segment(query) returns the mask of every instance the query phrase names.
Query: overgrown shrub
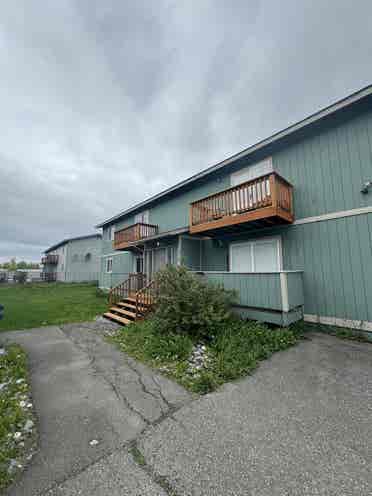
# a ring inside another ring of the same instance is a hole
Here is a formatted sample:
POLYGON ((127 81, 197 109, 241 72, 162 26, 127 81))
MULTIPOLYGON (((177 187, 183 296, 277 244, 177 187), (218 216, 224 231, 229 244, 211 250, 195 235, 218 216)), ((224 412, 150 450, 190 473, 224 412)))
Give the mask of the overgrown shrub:
POLYGON ((27 279, 27 272, 22 271, 18 271, 14 273, 13 279, 14 281, 21 284, 25 284, 27 279))
POLYGON ((234 292, 225 290, 221 287, 211 284, 203 280, 201 276, 190 273, 185 267, 168 266, 157 273, 155 277, 159 292, 154 317, 154 322, 158 331, 163 333, 186 334, 193 338, 206 339, 218 328, 227 323, 231 318, 231 306, 236 296, 234 292))
POLYGON ((268 358, 275 352, 285 349, 295 344, 298 339, 298 335, 296 331, 290 328, 283 328, 269 329, 268 326, 260 322, 236 320, 236 323, 232 322, 217 334, 215 339, 212 344, 212 349, 215 354, 214 369, 215 374, 220 378, 221 383, 238 378, 252 370, 257 366, 258 361, 268 358))
POLYGON ((161 363, 186 360, 189 356, 192 350, 193 342, 189 336, 169 333, 159 334, 155 328, 155 322, 150 318, 149 320, 139 321, 127 326, 124 331, 119 331, 112 339, 118 344, 123 351, 140 360, 143 359, 148 362, 157 362, 161 363))

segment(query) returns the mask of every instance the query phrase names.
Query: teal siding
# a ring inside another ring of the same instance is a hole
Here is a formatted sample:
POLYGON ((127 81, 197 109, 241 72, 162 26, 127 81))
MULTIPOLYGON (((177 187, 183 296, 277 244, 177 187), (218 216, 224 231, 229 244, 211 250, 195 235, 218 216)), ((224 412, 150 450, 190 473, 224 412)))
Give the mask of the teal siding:
POLYGON ((98 281, 100 276, 100 258, 102 247, 102 242, 101 238, 90 238, 69 241, 52 252, 49 253, 58 255, 58 265, 48 265, 43 268, 43 272, 55 272, 58 281, 65 282, 81 282, 98 281), (90 253, 90 258, 85 257, 90 253))
POLYGON ((106 261, 109 256, 105 256, 101 258, 101 269, 99 283, 100 288, 110 288, 117 285, 129 277, 129 273, 133 272, 133 255, 129 252, 124 252, 119 254, 112 255, 113 264, 112 269, 112 273, 106 273, 106 261))
POLYGON ((360 193, 361 185, 371 178, 372 148, 372 112, 354 118, 331 128, 320 131, 273 154, 274 169, 294 185, 294 206, 296 219, 320 215, 326 213, 352 209, 372 205, 372 194, 364 195, 360 193))
POLYGON ((206 240, 202 242, 202 270, 211 271, 228 271, 228 252, 227 243, 216 243, 211 240, 206 240))
POLYGON ((221 285, 228 290, 237 290, 238 294, 236 304, 244 306, 282 311, 282 303, 280 277, 280 273, 268 273, 264 274, 256 273, 243 274, 233 273, 206 273, 207 279, 212 282, 221 285))
POLYGON ((300 306, 304 305, 303 277, 303 272, 287 272, 287 278, 288 298, 289 308, 290 310, 300 306))
POLYGON ((101 239, 93 238, 85 239, 70 241, 67 246, 65 261, 65 281, 69 282, 90 281, 98 281, 99 277, 100 269, 101 239), (85 258, 90 253, 90 259, 85 258))
MULTIPOLYGON (((304 312, 308 314, 352 320, 372 321, 372 251, 372 214, 365 214, 356 216, 300 225, 283 226, 275 228, 258 230, 230 238, 229 241, 243 241, 264 236, 280 235, 282 239, 283 251, 283 268, 288 271, 295 270, 303 270, 304 312)), ((203 242, 203 263, 202 270, 221 270, 219 263, 212 263, 215 259, 215 251, 218 250, 220 260, 227 256, 228 248, 213 248, 208 256, 210 243, 203 242), (205 260, 209 260, 207 264, 203 264, 205 260)), ((292 281, 289 275, 288 290, 292 292, 292 281)), ((293 293, 297 291, 294 286, 293 293)))
POLYGON ((372 254, 372 214, 366 214, 357 216, 289 227, 282 230, 283 241, 284 268, 304 269, 305 313, 354 320, 365 320, 372 321, 372 254))
MULTIPOLYGON (((280 233, 282 238, 284 270, 303 270, 303 295, 305 303, 305 314, 351 320, 372 321, 372 213, 300 225, 285 226, 246 232, 218 243, 210 239, 201 241, 201 271, 228 271, 228 243, 234 240, 242 240, 280 233)), ((372 206, 372 191, 365 195, 359 193, 363 183, 372 178, 372 109, 366 108, 350 119, 345 113, 331 120, 303 133, 295 141, 279 144, 270 152, 275 170, 292 183, 294 195, 294 211, 296 220, 330 213, 372 206)), ((194 185, 192 189, 182 191, 170 198, 159 201, 149 208, 149 222, 159 225, 160 233, 189 225, 189 203, 230 186, 230 173, 263 158, 256 156, 228 166, 218 178, 214 177, 194 185)), ((263 301, 264 296, 274 307, 277 302, 269 300, 276 291, 257 282, 258 286, 251 287, 244 278, 240 278, 239 287, 242 301, 263 301)), ((197 242, 183 240, 182 259, 184 264, 194 270, 199 270, 197 242)), ((297 294, 296 281, 289 278, 289 291, 294 302, 297 294)), ((130 216, 116 224, 120 227, 134 222, 134 217, 130 216)), ((111 242, 103 241, 103 253, 113 252, 111 242)), ((226 276, 226 283, 233 281, 226 276)))
POLYGON ((185 266, 191 270, 201 270, 201 247, 202 241, 198 239, 194 239, 182 236, 181 237, 181 264, 185 266))
POLYGON ((190 190, 179 194, 175 197, 166 200, 149 209, 149 222, 159 226, 159 232, 163 232, 187 226, 189 225, 189 206, 191 202, 217 192, 222 191, 230 186, 230 181, 229 176, 225 174, 216 179, 210 180, 206 184, 196 185, 190 190))

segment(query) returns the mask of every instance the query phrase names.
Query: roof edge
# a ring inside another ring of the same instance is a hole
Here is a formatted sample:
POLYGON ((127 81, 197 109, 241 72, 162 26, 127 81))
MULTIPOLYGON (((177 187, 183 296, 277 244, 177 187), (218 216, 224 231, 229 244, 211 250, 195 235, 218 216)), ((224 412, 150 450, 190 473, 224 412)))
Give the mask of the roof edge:
POLYGON ((188 178, 141 202, 134 205, 133 206, 95 226, 97 228, 101 228, 141 208, 146 206, 168 194, 196 181, 226 166, 233 162, 264 148, 278 141, 283 138, 300 130, 361 100, 372 94, 372 83, 331 104, 295 123, 290 125, 268 137, 217 163, 188 178))
POLYGON ((67 238, 53 245, 44 251, 43 253, 46 254, 66 244, 71 241, 76 241, 85 239, 96 238, 102 239, 102 235, 100 233, 96 233, 96 234, 85 235, 83 236, 79 236, 71 238, 67 238))

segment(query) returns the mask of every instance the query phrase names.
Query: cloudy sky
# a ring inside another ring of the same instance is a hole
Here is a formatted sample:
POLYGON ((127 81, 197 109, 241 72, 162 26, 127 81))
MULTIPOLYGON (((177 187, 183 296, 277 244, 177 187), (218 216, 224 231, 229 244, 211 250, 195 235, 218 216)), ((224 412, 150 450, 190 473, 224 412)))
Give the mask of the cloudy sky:
POLYGON ((0 136, 0 262, 11 257, 39 260, 41 251, 62 238, 93 232, 96 223, 271 134, 275 131, 372 82, 372 4, 370 0, 300 0, 155 0, 4 0, 1 5, 0 28, 0 136))

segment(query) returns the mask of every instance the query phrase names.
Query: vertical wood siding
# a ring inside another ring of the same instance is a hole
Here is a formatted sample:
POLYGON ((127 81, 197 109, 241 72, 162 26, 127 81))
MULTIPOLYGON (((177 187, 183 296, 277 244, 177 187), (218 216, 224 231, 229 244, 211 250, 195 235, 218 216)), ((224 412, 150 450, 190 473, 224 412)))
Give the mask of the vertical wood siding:
POLYGON ((372 194, 364 195, 360 193, 362 184, 371 179, 372 173, 372 113, 369 112, 333 127, 322 131, 287 147, 273 155, 273 164, 275 170, 294 185, 294 206, 296 219, 320 215, 326 213, 353 209, 372 205, 372 194))
POLYGON ((224 273, 206 273, 208 280, 214 283, 223 285, 226 290, 237 290, 237 304, 245 306, 281 311, 282 309, 282 303, 280 277, 280 273, 264 274, 252 274, 224 273))

